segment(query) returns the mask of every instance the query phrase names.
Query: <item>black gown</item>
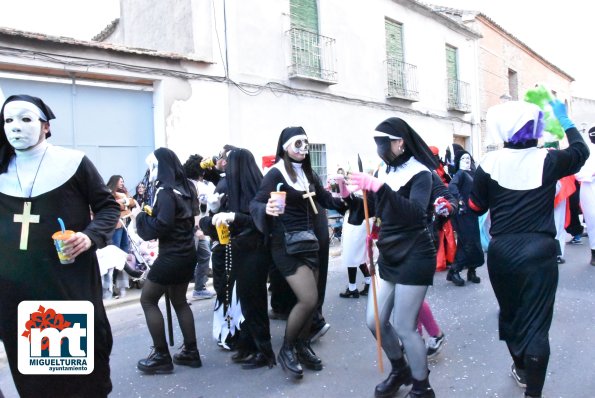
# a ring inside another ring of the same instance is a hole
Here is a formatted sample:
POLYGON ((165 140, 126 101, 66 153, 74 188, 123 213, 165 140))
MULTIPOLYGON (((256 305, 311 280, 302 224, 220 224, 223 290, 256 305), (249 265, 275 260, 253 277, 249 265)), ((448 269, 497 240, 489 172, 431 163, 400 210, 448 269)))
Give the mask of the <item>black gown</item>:
POLYGON ((103 304, 101 279, 95 249, 104 247, 110 239, 119 216, 119 207, 97 171, 88 158, 83 157, 75 173, 59 187, 29 199, 0 194, 0 252, 2 256, 0 263, 0 338, 4 343, 13 378, 19 394, 24 397, 67 396, 106 396, 112 389, 110 378, 109 357, 112 346, 112 334, 103 304), (23 300, 88 300, 93 304, 95 321, 95 356, 94 371, 88 375, 23 375, 17 369, 17 306, 23 300), (51 236, 59 227, 57 217, 62 218, 68 229, 85 233, 94 244, 91 249, 80 254, 72 264, 60 264, 51 236), (28 250, 19 250, 21 224, 13 221, 14 214, 22 214, 25 201, 31 202, 32 213, 39 215, 39 223, 31 224, 28 239, 28 250), (93 211, 93 222, 89 212, 93 211))
POLYGON ((453 196, 458 199, 459 205, 458 211, 452 219, 452 223, 457 235, 457 247, 455 257, 455 261, 451 267, 455 272, 459 272, 466 268, 469 269, 474 269, 484 264, 484 255, 481 242, 478 218, 477 214, 468 209, 466 204, 469 198, 473 185, 473 179, 470 171, 458 170, 452 179, 448 187, 453 196))
POLYGON ((504 188, 479 166, 474 179, 474 185, 469 202, 470 207, 480 215, 490 210, 491 224, 490 233, 492 237, 488 248, 487 263, 490 280, 500 307, 499 322, 500 339, 505 341, 513 355, 549 356, 549 329, 551 325, 558 279, 556 230, 553 217, 556 182, 562 177, 576 173, 588 157, 588 150, 575 127, 565 131, 570 145, 567 149, 548 152, 543 163, 542 184, 537 188, 525 190, 515 190, 504 188))
MULTIPOLYGON (((277 168, 273 168, 265 175, 260 189, 252 202, 251 211, 257 226, 266 234, 270 233, 270 244, 273 261, 283 276, 289 276, 294 274, 299 266, 306 265, 312 268, 320 268, 320 252, 308 253, 297 255, 288 255, 285 250, 284 232, 311 230, 316 234, 319 241, 328 241, 328 225, 325 234, 321 231, 319 218, 321 213, 317 205, 318 215, 314 213, 309 200, 303 198, 305 191, 296 190, 288 184, 283 175, 277 168), (271 194, 281 182, 286 193, 286 212, 274 220, 268 220, 265 211, 265 205, 271 194)), ((310 185, 314 187, 314 202, 325 208, 335 209, 344 214, 347 206, 342 200, 334 197, 317 182, 310 185)), ((328 263, 328 252, 326 258, 328 263)))

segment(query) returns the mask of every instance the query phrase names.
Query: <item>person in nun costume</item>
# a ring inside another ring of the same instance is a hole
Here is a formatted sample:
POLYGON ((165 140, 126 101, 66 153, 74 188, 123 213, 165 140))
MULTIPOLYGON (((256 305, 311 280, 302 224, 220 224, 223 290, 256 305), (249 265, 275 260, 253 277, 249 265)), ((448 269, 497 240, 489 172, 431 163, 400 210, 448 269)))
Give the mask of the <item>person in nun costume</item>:
POLYGON ((226 202, 225 211, 206 217, 205 232, 209 234, 216 234, 215 227, 224 224, 228 226, 230 233, 230 243, 225 245, 226 253, 225 263, 235 269, 237 294, 241 305, 241 319, 239 336, 236 346, 238 352, 231 357, 234 362, 242 364, 242 369, 254 369, 266 366, 272 368, 276 363, 271 343, 270 326, 267 311, 268 302, 267 287, 267 277, 271 262, 270 253, 264 243, 264 237, 254 224, 249 207, 250 203, 260 186, 263 177, 252 153, 244 148, 233 148, 227 155, 226 174, 224 180, 226 184, 226 202))
POLYGON ((259 190, 251 203, 251 211, 256 225, 269 239, 270 248, 274 264, 285 278, 297 298, 297 302, 293 307, 288 317, 283 344, 278 356, 278 360, 282 367, 294 377, 300 379, 303 375, 302 365, 312 370, 321 370, 323 366, 320 358, 315 354, 310 345, 310 326, 318 304, 319 290, 318 284, 320 260, 318 249, 297 254, 288 254, 286 250, 285 232, 303 231, 316 231, 316 219, 321 213, 320 206, 337 210, 343 214, 347 206, 341 198, 333 198, 330 192, 325 190, 313 169, 308 151, 308 138, 303 127, 288 127, 281 132, 276 152, 276 163, 265 175, 259 190), (276 200, 270 198, 270 193, 279 189, 286 192, 286 204, 284 213, 280 213, 276 200))
MULTIPOLYGON (((369 192, 371 214, 382 219, 377 245, 379 250, 378 267, 380 277, 377 298, 382 347, 391 363, 392 369, 388 377, 375 387, 375 397, 389 397, 394 395, 402 385, 413 384, 408 396, 412 398, 434 398, 435 394, 429 383, 426 347, 422 338, 416 331, 418 316, 428 288, 432 284, 436 266, 436 252, 428 227, 428 210, 432 202, 433 178, 432 170, 437 168, 438 162, 422 138, 403 119, 392 117, 379 124, 373 134, 379 156, 387 166, 379 170, 377 178, 364 173, 350 173, 350 183, 369 192), (399 339, 407 353, 406 361, 399 339), (390 321, 393 312, 394 326, 390 321)), ((366 319, 369 330, 376 336, 376 331, 373 296, 369 295, 366 319)), ((351 207, 362 205, 363 201, 353 199, 351 207)))
POLYGON ((27 95, 14 95, 7 98, 0 112, 0 122, 3 131, 0 135, 0 247, 2 258, 0 266, 0 338, 4 343, 11 372, 19 395, 23 397, 58 396, 68 397, 75 396, 106 397, 112 389, 110 378, 109 358, 112 346, 111 329, 103 306, 101 280, 95 250, 107 246, 119 217, 119 206, 91 161, 82 152, 50 145, 46 140, 50 135, 50 120, 55 118, 53 112, 41 99, 27 95), (17 331, 17 306, 24 300, 85 300, 93 303, 95 320, 94 371, 88 375, 28 375, 20 373, 17 364, 17 339, 24 338, 17 331), (57 217, 63 220, 67 228, 77 233, 66 242, 70 256, 76 258, 72 264, 60 264, 51 236, 60 228, 57 217), (27 207, 32 215, 26 228, 25 215, 27 207), (18 214, 23 221, 15 221, 18 214))
POLYGON ((565 105, 557 99, 549 103, 565 132, 569 145, 565 150, 549 150, 536 147, 544 128, 543 113, 536 105, 524 102, 512 101, 491 107, 487 113, 487 124, 489 132, 497 140, 504 142, 504 148, 487 154, 476 171, 474 184, 468 204, 470 208, 480 214, 490 211, 491 223, 490 233, 492 237, 488 248, 487 263, 490 280, 500 308, 499 319, 499 337, 506 342, 513 360, 512 375, 519 386, 526 387, 525 397, 541 397, 550 354, 549 331, 551 325, 558 279, 556 230, 553 217, 556 186, 558 180, 579 170, 589 156, 589 149, 567 114, 565 105))
POLYGON ((187 178, 183 168, 176 154, 168 148, 158 148, 147 157, 146 161, 150 171, 149 182, 155 184, 155 194, 150 212, 140 212, 136 217, 137 234, 144 240, 159 239, 159 253, 148 274, 141 293, 140 302, 143 309, 153 344, 152 350, 148 357, 138 361, 137 368, 148 374, 173 372, 173 365, 166 341, 164 319, 158 304, 162 296, 167 292, 174 308, 183 337, 183 345, 181 351, 173 355, 173 364, 197 368, 203 366, 197 346, 193 314, 186 299, 186 295, 189 283, 193 275, 196 262, 196 253, 194 243, 194 216, 200 212, 196 191, 187 178))
POLYGON ((451 194, 455 197, 459 204, 459 209, 452 218, 452 224, 457 234, 457 243, 455 255, 455 261, 451 265, 446 277, 447 281, 451 281, 457 286, 463 286, 465 283, 460 274, 464 269, 467 269, 467 281, 474 283, 480 283, 480 279, 476 273, 476 268, 484 264, 484 253, 481 244, 480 232, 478 218, 477 214, 469 210, 466 204, 473 186, 473 178, 475 171, 474 161, 469 152, 461 149, 455 157, 455 172, 448 187, 451 194))

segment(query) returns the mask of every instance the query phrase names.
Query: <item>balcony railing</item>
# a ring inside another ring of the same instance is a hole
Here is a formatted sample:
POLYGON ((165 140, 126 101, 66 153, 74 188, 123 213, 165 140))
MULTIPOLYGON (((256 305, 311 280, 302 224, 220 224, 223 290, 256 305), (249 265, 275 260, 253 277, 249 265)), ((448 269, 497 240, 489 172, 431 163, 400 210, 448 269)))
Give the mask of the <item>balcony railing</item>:
POLYGON ((387 91, 386 96, 390 98, 398 98, 413 101, 419 100, 419 94, 417 82, 417 67, 415 66, 396 59, 386 59, 387 73, 387 91))
POLYGON ((470 100, 470 84, 456 79, 447 79, 447 109, 462 112, 467 113, 471 111, 470 100))
POLYGON ((335 56, 334 52, 335 44, 335 39, 327 37, 305 30, 297 28, 293 28, 288 31, 288 36, 290 41, 291 59, 288 69, 290 78, 301 78, 319 81, 329 84, 333 84, 337 82, 337 73, 335 69, 335 56))

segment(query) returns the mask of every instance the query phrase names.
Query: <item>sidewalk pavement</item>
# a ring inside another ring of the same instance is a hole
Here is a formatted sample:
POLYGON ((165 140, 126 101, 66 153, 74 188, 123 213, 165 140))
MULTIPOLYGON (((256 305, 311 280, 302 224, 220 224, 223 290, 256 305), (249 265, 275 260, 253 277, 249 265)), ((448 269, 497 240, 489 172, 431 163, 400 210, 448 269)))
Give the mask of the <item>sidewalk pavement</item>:
MULTIPOLYGON (((114 309, 132 303, 139 302, 142 289, 132 288, 128 288, 125 296, 117 299, 111 299, 103 300, 104 306, 107 312, 109 313, 110 309, 114 309)), ((5 350, 4 345, 0 343, 0 363, 5 363, 7 359, 5 354, 5 350)), ((187 294, 187 299, 190 300, 192 295, 192 292, 194 288, 194 283, 190 283, 188 287, 187 294)), ((212 278, 209 278, 206 284, 207 289, 212 290, 212 278)))

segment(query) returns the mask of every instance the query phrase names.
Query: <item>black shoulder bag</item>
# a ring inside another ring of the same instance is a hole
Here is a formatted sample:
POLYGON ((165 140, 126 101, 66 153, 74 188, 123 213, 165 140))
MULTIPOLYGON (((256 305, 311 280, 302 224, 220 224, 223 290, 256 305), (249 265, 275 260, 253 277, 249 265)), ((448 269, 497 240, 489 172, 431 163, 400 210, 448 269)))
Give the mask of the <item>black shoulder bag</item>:
MULTIPOLYGON (((289 255, 296 255, 306 253, 317 252, 319 249, 319 244, 318 239, 312 230, 290 231, 286 230, 284 225, 280 219, 284 232, 286 253, 289 255)), ((309 220, 309 212, 307 209, 307 217, 309 220)))

